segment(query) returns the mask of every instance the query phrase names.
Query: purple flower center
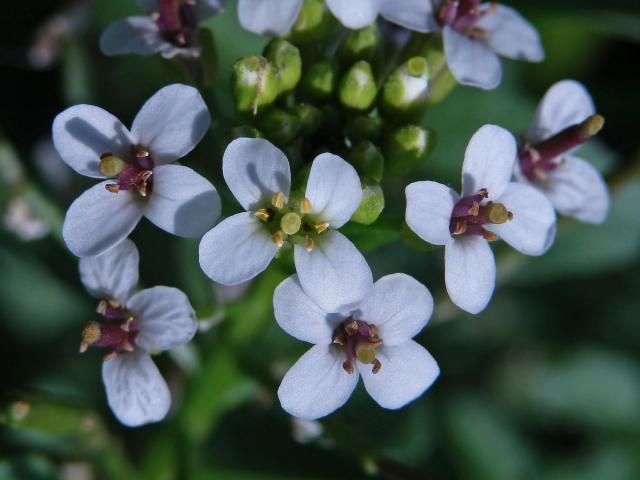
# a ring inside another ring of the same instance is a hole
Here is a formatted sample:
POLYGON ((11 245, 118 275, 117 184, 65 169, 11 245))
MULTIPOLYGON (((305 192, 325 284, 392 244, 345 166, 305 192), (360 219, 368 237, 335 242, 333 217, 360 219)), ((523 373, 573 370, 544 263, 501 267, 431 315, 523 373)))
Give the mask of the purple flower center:
POLYGON ((483 188, 473 195, 462 197, 455 205, 452 212, 449 226, 450 234, 455 236, 466 235, 479 235, 488 240, 494 240, 497 238, 495 234, 485 229, 484 225, 491 224, 501 224, 513 219, 513 214, 507 210, 503 204, 490 201, 483 203, 489 195, 489 192, 483 188))
POLYGON ((117 179, 116 183, 106 185, 107 190, 113 193, 117 193, 121 190, 133 190, 139 193, 142 197, 146 197, 151 193, 153 184, 153 170, 154 163, 149 152, 145 148, 138 146, 132 146, 132 160, 124 160, 109 153, 102 154, 100 158, 100 169, 103 174, 117 179))
POLYGON ((80 353, 85 352, 89 346, 108 348, 110 352, 105 355, 104 360, 109 360, 124 352, 129 352, 135 350, 135 338, 139 331, 137 323, 133 314, 127 310, 115 300, 101 300, 96 311, 103 316, 105 320, 100 322, 96 321, 88 322, 83 329, 82 334, 82 340, 80 346, 80 353))
POLYGON ((151 15, 156 23, 163 37, 169 42, 178 47, 183 48, 192 46, 195 32, 198 26, 198 22, 195 7, 195 0, 158 0, 159 11, 151 15))
POLYGON ((438 10, 436 15, 436 19, 441 27, 447 26, 458 32, 474 38, 482 38, 486 37, 487 33, 483 28, 476 27, 476 23, 483 17, 488 14, 495 12, 497 3, 486 6, 480 6, 480 0, 445 0, 438 10))
POLYGON ((381 362, 375 357, 375 349, 382 344, 382 340, 377 335, 377 327, 360 320, 354 320, 351 316, 335 329, 332 339, 333 343, 343 348, 346 358, 343 364, 343 369, 349 374, 353 373, 354 369, 353 363, 356 359, 362 363, 373 365, 372 371, 375 375, 381 368, 381 362))

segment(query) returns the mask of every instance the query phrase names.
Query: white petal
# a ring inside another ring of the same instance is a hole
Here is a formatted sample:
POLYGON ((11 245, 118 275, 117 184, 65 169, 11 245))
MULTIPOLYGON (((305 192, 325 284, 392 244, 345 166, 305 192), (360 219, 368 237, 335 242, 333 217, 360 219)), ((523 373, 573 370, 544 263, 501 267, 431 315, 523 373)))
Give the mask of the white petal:
POLYGON ((299 280, 306 293, 321 307, 328 312, 338 312, 345 306, 361 300, 370 289, 372 285, 372 275, 366 260, 350 240, 337 231, 327 231, 317 238, 313 250, 309 253, 303 245, 296 244, 294 248, 294 260, 299 280))
POLYGON ((199 259, 201 268, 212 280, 225 285, 235 285, 246 281, 254 277, 266 269, 277 251, 277 247, 263 224, 250 213, 244 212, 232 216, 222 221, 202 238, 199 249, 199 259))
POLYGON ((433 311, 433 297, 427 288, 415 279, 405 274, 398 273, 385 276, 376 281, 359 306, 357 318, 367 322, 375 324, 378 328, 378 335, 386 346, 394 346, 405 342, 419 333, 427 323, 433 311))
POLYGON ((537 108, 533 121, 526 136, 529 142, 536 143, 545 139, 573 125, 580 123, 595 112, 595 106, 586 88, 578 82, 573 80, 563 80, 556 83, 548 89, 537 108))
POLYGON ((74 201, 67 211, 63 227, 63 237, 68 248, 76 255, 81 257, 99 255, 124 240, 135 227, 142 216, 144 207, 137 195, 129 191, 121 191, 116 194, 106 190, 105 186, 112 182, 108 180, 96 185, 87 190, 74 201))
POLYGON ((376 19, 378 15, 380 6, 380 0, 326 0, 327 6, 338 20, 346 27, 350 29, 359 29, 371 25, 376 19))
POLYGON ((219 13, 224 9, 225 5, 225 0, 196 0, 196 12, 199 23, 219 13))
POLYGON ((247 210, 269 206, 274 193, 282 192, 288 198, 291 182, 289 163, 286 156, 282 151, 266 140, 257 138, 240 138, 231 142, 226 148, 223 158, 223 175, 230 190, 241 205, 247 210))
POLYGON ((435 360, 425 348, 411 340, 396 346, 383 346, 376 351, 376 357, 381 363, 381 368, 376 374, 372 373, 371 366, 357 362, 358 369, 362 376, 366 390, 377 403, 384 408, 397 409, 416 399, 428 388, 433 384, 440 372, 439 368, 435 360))
POLYGON ((186 295, 181 291, 175 288, 163 286, 157 286, 137 292, 126 304, 127 308, 135 315, 139 330, 135 340, 135 344, 147 350, 168 350, 190 341, 196 333, 197 325, 195 313, 186 295))
POLYGON ((499 59, 496 54, 480 41, 473 40, 466 36, 459 33, 448 27, 444 27, 443 34, 444 50, 449 68, 456 79, 459 83, 484 89, 493 89, 500 84, 502 77, 502 68, 499 59))
POLYGON ((486 229, 494 232, 502 239, 514 248, 527 255, 540 255, 547 251, 552 244, 555 237, 556 225, 556 217, 553 207, 543 193, 531 186, 519 183, 511 183, 506 190, 496 201, 503 203, 508 210, 513 213, 513 219, 503 224, 497 225, 485 225, 486 229))
POLYGON ((100 49, 104 54, 109 56, 125 54, 129 54, 150 55, 156 53, 161 53, 165 50, 170 48, 171 44, 163 39, 155 22, 150 18, 146 16, 132 16, 112 23, 102 34, 100 40, 100 49))
POLYGON ((139 281, 139 253, 133 241, 126 239, 114 247, 99 255, 80 259, 79 266, 81 281, 90 294, 97 298, 104 299, 115 299, 124 305, 139 281))
POLYGON ((512 177, 517 155, 517 148, 515 139, 511 133, 503 128, 493 125, 483 125, 472 137, 466 149, 462 172, 462 188, 464 196, 473 195, 483 188, 487 188, 489 195, 489 200, 494 200, 504 192, 512 177))
POLYGON ((275 318, 280 327, 290 335, 300 340, 316 344, 330 344, 332 340, 333 328, 327 317, 327 313, 320 307, 305 293, 300 284, 297 275, 292 275, 279 284, 275 290, 273 300, 275 318))
POLYGON ((598 171, 588 162, 580 158, 566 155, 562 164, 555 171, 551 172, 547 181, 540 185, 555 208, 560 214, 574 217, 583 222, 597 224, 603 223, 608 214, 610 203, 608 189, 606 183, 598 171))
POLYGON ((475 314, 483 310, 489 302, 495 287, 496 266, 494 257, 488 242, 480 236, 471 235, 471 236, 459 238, 445 246, 445 281, 447 290, 453 303, 462 309, 470 313, 475 314))
POLYGON ((199 237, 212 228, 220 214, 221 205, 220 198, 214 186, 206 179, 187 167, 176 165, 164 165, 153 169, 153 189, 145 210, 145 216, 157 226, 173 234, 185 237, 199 237))
POLYGON ((474 26, 484 29, 489 33, 485 41, 493 51, 508 58, 527 60, 533 62, 541 62, 544 58, 544 52, 538 32, 532 24, 511 8, 498 3, 494 11, 483 16, 474 26))
POLYGON ((131 132, 139 145, 148 148, 156 165, 166 164, 183 157, 197 145, 208 129, 210 124, 210 116, 207 107, 198 90, 190 86, 179 84, 172 84, 161 89, 145 102, 133 121, 131 132))
POLYGON ((439 27, 435 19, 431 0, 382 0, 380 3, 380 14, 387 20, 410 30, 420 32, 429 32, 438 31, 439 27))
POLYGON ((303 0, 279 0, 275 2, 271 0, 239 0, 238 5, 238 17, 242 27, 257 34, 279 36, 283 36, 288 33, 298 16, 303 4, 303 0))
POLYGON ((135 352, 121 354, 113 359, 103 362, 102 373, 109 405, 120 422, 129 427, 134 427, 162 420, 166 416, 171 404, 171 397, 166 383, 149 354, 138 348, 135 352))
POLYGON ((348 399, 356 386, 359 376, 357 371, 349 374, 342 367, 345 358, 335 345, 315 345, 298 360, 285 375, 278 390, 278 395, 283 409, 293 416, 310 420, 323 417, 331 413, 343 405, 348 399))
POLYGON ((449 226, 453 209, 458 199, 458 194, 447 186, 431 181, 422 181, 413 183, 407 186, 405 191, 407 200, 406 209, 406 220, 408 227, 424 240, 435 245, 443 245, 451 241, 449 226))
POLYGON ((329 153, 325 153, 316 157, 312 164, 306 188, 305 197, 310 200, 312 207, 312 214, 317 216, 321 220, 329 223, 332 228, 339 228, 346 223, 357 209, 362 199, 362 189, 359 177, 355 169, 348 163, 338 156, 329 153))
POLYGON ((82 104, 73 106, 58 114, 53 123, 52 131, 55 148, 62 159, 77 172, 83 175, 95 178, 106 178, 100 171, 100 156, 105 153, 110 153, 123 158, 129 157, 132 140, 128 129, 114 116, 108 112, 96 106, 82 104))

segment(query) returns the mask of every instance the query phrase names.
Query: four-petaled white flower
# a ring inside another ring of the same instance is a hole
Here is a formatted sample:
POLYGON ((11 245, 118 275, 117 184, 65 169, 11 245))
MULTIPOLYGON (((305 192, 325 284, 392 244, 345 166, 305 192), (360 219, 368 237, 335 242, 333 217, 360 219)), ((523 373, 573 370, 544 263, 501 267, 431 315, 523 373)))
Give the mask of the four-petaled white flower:
POLYGON ((380 406, 391 409, 398 409, 420 396, 435 380, 439 374, 439 367, 431 355, 420 345, 411 339, 426 325, 433 311, 433 299, 428 289, 408 275, 399 273, 386 276, 368 284, 366 289, 353 288, 352 276, 347 274, 336 281, 343 294, 338 300, 318 284, 304 289, 297 274, 287 278, 276 289, 274 295, 274 309, 277 322, 287 333, 300 340, 314 344, 286 373, 278 390, 278 395, 283 409, 294 416, 306 419, 315 419, 328 415, 346 402, 355 388, 361 374, 367 391, 380 406))
POLYGON ((131 427, 162 420, 166 416, 171 404, 171 396, 166 383, 148 352, 168 350, 190 341, 196 332, 197 324, 194 311, 184 293, 175 288, 159 286, 132 293, 138 281, 138 271, 139 255, 134 243, 127 239, 99 256, 81 258, 79 265, 81 279, 90 294, 100 299, 97 311, 105 318, 102 322, 93 321, 84 326, 80 352, 86 351, 90 346, 108 348, 108 352, 103 362, 102 373, 109 405, 120 422, 131 427))
POLYGON ((424 240, 435 245, 445 245, 445 281, 447 290, 452 301, 461 308, 471 313, 478 313, 486 307, 495 287, 495 260, 487 240, 493 240, 499 237, 516 249, 527 255, 541 255, 550 247, 555 236, 555 214, 552 206, 543 194, 534 188, 524 184, 511 182, 517 151, 515 139, 508 131, 493 125, 485 125, 474 134, 467 147, 462 171, 462 197, 447 186, 431 181, 415 182, 406 187, 406 222, 411 229, 424 240))
POLYGON ((606 219, 609 209, 610 201, 607 186, 599 172, 589 163, 573 154, 574 149, 597 133, 603 124, 603 118, 595 114, 595 108, 589 94, 581 83, 571 80, 563 80, 553 85, 546 93, 538 107, 533 122, 524 137, 514 175, 518 181, 531 185, 543 192, 560 214, 573 217, 584 222, 598 224, 606 219))
POLYGON ((206 179, 187 167, 168 164, 184 156, 196 146, 209 127, 210 119, 207 107, 197 90, 190 86, 175 84, 161 89, 145 103, 135 118, 130 131, 115 117, 99 107, 88 105, 76 105, 59 114, 53 122, 53 138, 56 149, 64 161, 80 174, 95 178, 111 178, 92 187, 75 200, 67 212, 63 228, 63 236, 70 250, 80 257, 100 254, 125 239, 135 227, 143 215, 160 228, 180 236, 199 237, 214 224, 220 213, 220 199, 213 185, 206 179))
POLYGON ((238 138, 228 145, 223 158, 223 174, 228 187, 245 210, 222 221, 204 236, 200 244, 200 264, 205 273, 216 282, 228 285, 238 284, 254 277, 265 269, 285 242, 293 244, 296 269, 302 285, 313 285, 324 290, 327 298, 342 299, 341 278, 350 272, 354 288, 362 290, 371 282, 370 272, 362 255, 347 238, 336 230, 345 224, 357 209, 362 199, 362 188, 358 175, 353 167, 338 156, 327 153, 317 156, 311 166, 304 197, 294 199, 290 198, 290 166, 284 153, 266 140, 254 138, 238 138))
POLYGON ((100 39, 100 50, 107 55, 133 54, 148 55, 159 53, 166 58, 171 58, 178 55, 195 56, 199 55, 200 49, 194 42, 199 23, 216 14, 224 8, 224 0, 137 0, 138 4, 148 12, 149 16, 134 16, 114 22, 103 33, 100 39))
MULTIPOLYGON (((373 23, 380 14, 388 21, 413 30, 424 31, 433 27, 431 0, 326 0, 327 6, 336 18, 346 27, 350 29, 358 29, 363 28, 373 23)), ((282 36, 288 33, 296 20, 303 5, 303 0, 239 0, 238 7, 238 14, 240 23, 245 29, 260 34, 282 36)))

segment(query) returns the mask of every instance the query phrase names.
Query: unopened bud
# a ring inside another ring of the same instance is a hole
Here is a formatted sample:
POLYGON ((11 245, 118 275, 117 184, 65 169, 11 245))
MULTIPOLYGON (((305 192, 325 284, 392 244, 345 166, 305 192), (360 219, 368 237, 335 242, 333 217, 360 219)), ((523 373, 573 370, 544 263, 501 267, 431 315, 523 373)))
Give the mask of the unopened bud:
POLYGON ((300 134, 303 136, 309 136, 315 133, 322 123, 323 116, 320 109, 308 103, 301 103, 296 105, 291 109, 291 113, 297 116, 300 122, 300 134))
POLYGON ((342 104, 348 108, 364 111, 369 109, 374 103, 377 93, 377 88, 373 72, 369 63, 365 61, 358 61, 347 71, 340 81, 339 90, 339 97, 342 104))
POLYGON ((236 106, 239 112, 244 113, 250 113, 255 115, 261 107, 268 106, 274 102, 279 92, 279 81, 277 75, 277 71, 273 64, 263 57, 253 56, 240 59, 234 64, 233 71, 233 77, 234 93, 236 101, 236 106))
POLYGON ((400 176, 408 174, 425 161, 433 149, 435 142, 435 137, 433 131, 416 125, 406 125, 392 131, 385 141, 383 149, 383 153, 385 160, 385 171, 386 175, 400 176))
POLYGON ((374 116, 357 115, 347 121, 344 130, 344 134, 350 139, 353 144, 359 143, 365 140, 369 140, 375 142, 380 138, 383 127, 383 123, 381 117, 374 116))
POLYGON ((104 175, 108 177, 116 177, 123 171, 126 166, 126 162, 118 157, 117 157, 109 153, 101 156, 100 159, 100 172, 104 175))
POLYGON ((382 181, 384 170, 384 159, 378 147, 369 141, 363 141, 350 151, 347 158, 351 164, 355 167, 361 177, 367 177, 377 182, 382 181))
POLYGON ((242 125, 231 128, 231 135, 232 139, 243 138, 264 138, 264 136, 259 130, 254 127, 247 125, 242 125))
POLYGON ((351 221, 365 225, 370 225, 378 219, 383 210, 385 205, 384 194, 382 189, 378 183, 370 183, 365 181, 363 184, 363 191, 361 203, 358 208, 351 217, 351 221))
POLYGON ((351 31, 347 37, 343 41, 338 48, 337 55, 341 63, 345 65, 350 65, 359 60, 372 61, 380 44, 381 38, 380 32, 376 22, 371 25, 358 30, 351 31))
POLYGON ((288 40, 294 43, 304 43, 321 40, 329 34, 335 25, 335 21, 333 17, 326 7, 323 0, 304 0, 301 10, 294 24, 291 29, 288 40))
POLYGON ((406 119, 415 120, 422 116, 427 105, 429 82, 429 77, 427 61, 422 57, 413 57, 395 69, 389 76, 384 84, 381 105, 385 114, 389 114, 406 119))
POLYGON ((330 60, 325 60, 314 64, 309 67, 304 74, 303 81, 303 88, 305 93, 310 97, 316 100, 323 101, 330 99, 334 94, 336 86, 336 72, 330 60))
POLYGON ((276 68, 279 81, 279 94, 293 90, 297 85, 301 78, 302 62, 300 52, 297 47, 283 39, 275 38, 265 47, 264 55, 276 68))
POLYGON ((424 35, 418 35, 414 36, 406 48, 407 55, 424 57, 428 63, 430 72, 430 77, 429 96, 428 100, 429 104, 437 103, 444 99, 456 85, 456 81, 448 67, 444 51, 442 39, 442 35, 438 34, 431 33, 424 35))
POLYGON ((301 127, 299 118, 295 115, 278 108, 273 107, 261 115, 257 123, 258 128, 263 132, 267 138, 275 144, 280 146, 285 145, 291 141, 299 132, 301 127))

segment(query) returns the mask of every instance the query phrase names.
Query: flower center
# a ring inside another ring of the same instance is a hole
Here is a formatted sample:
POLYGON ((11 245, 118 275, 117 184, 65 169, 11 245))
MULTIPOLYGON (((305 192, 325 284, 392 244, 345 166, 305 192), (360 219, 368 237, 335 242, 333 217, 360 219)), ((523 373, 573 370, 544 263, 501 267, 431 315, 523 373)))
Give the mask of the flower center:
POLYGON ((372 364, 372 372, 377 374, 383 364, 376 357, 376 348, 382 344, 382 340, 377 335, 377 327, 360 320, 354 320, 351 316, 335 329, 332 339, 333 343, 343 348, 346 358, 342 365, 344 370, 349 374, 353 373, 354 369, 353 363, 356 359, 364 364, 372 364))
POLYGON ((106 185, 106 189, 113 193, 117 193, 121 190, 133 190, 139 193, 142 197, 146 197, 152 190, 153 161, 149 152, 141 146, 136 146, 132 147, 132 161, 122 159, 109 152, 105 153, 100 156, 100 172, 106 176, 118 179, 116 183, 106 185))
POLYGON ((329 227, 329 223, 320 221, 310 215, 312 208, 311 202, 305 197, 300 201, 291 201, 285 206, 285 196, 283 192, 279 192, 273 195, 270 208, 261 208, 255 211, 254 215, 263 222, 272 236, 272 240, 280 249, 288 239, 290 242, 302 241, 308 251, 312 251, 315 244, 315 239, 329 227))
POLYGON ((180 48, 191 46, 193 44, 194 34, 198 26, 198 23, 195 8, 195 0, 158 0, 159 11, 152 14, 151 17, 156 23, 163 37, 169 42, 180 48))
POLYGON ((486 30, 476 26, 476 23, 484 16, 496 11, 497 4, 484 5, 480 5, 480 0, 445 0, 437 12, 436 18, 441 27, 448 26, 458 32, 473 38, 486 38, 487 34, 486 30))
POLYGON ((135 338, 138 333, 138 327, 133 314, 125 309, 115 300, 110 299, 100 301, 96 310, 100 314, 106 319, 102 322, 94 321, 90 321, 84 327, 81 334, 82 338, 80 346, 80 353, 85 352, 89 346, 109 348, 109 353, 105 354, 104 361, 110 360, 121 353, 135 350, 135 338))
POLYGON ((551 172, 558 168, 563 163, 557 159, 563 154, 588 140, 599 132, 604 124, 604 118, 600 115, 596 114, 590 116, 581 123, 573 125, 550 137, 534 145, 525 143, 520 147, 519 156, 519 164, 522 172, 530 182, 542 182, 546 180, 551 172))
POLYGON ((508 211, 504 204, 491 202, 481 203, 487 198, 489 194, 487 190, 483 188, 476 194, 461 198, 456 204, 452 212, 449 229, 451 234, 456 236, 463 235, 480 235, 487 240, 494 240, 497 238, 495 234, 485 229, 483 225, 490 224, 501 224, 513 219, 513 213, 508 211))

